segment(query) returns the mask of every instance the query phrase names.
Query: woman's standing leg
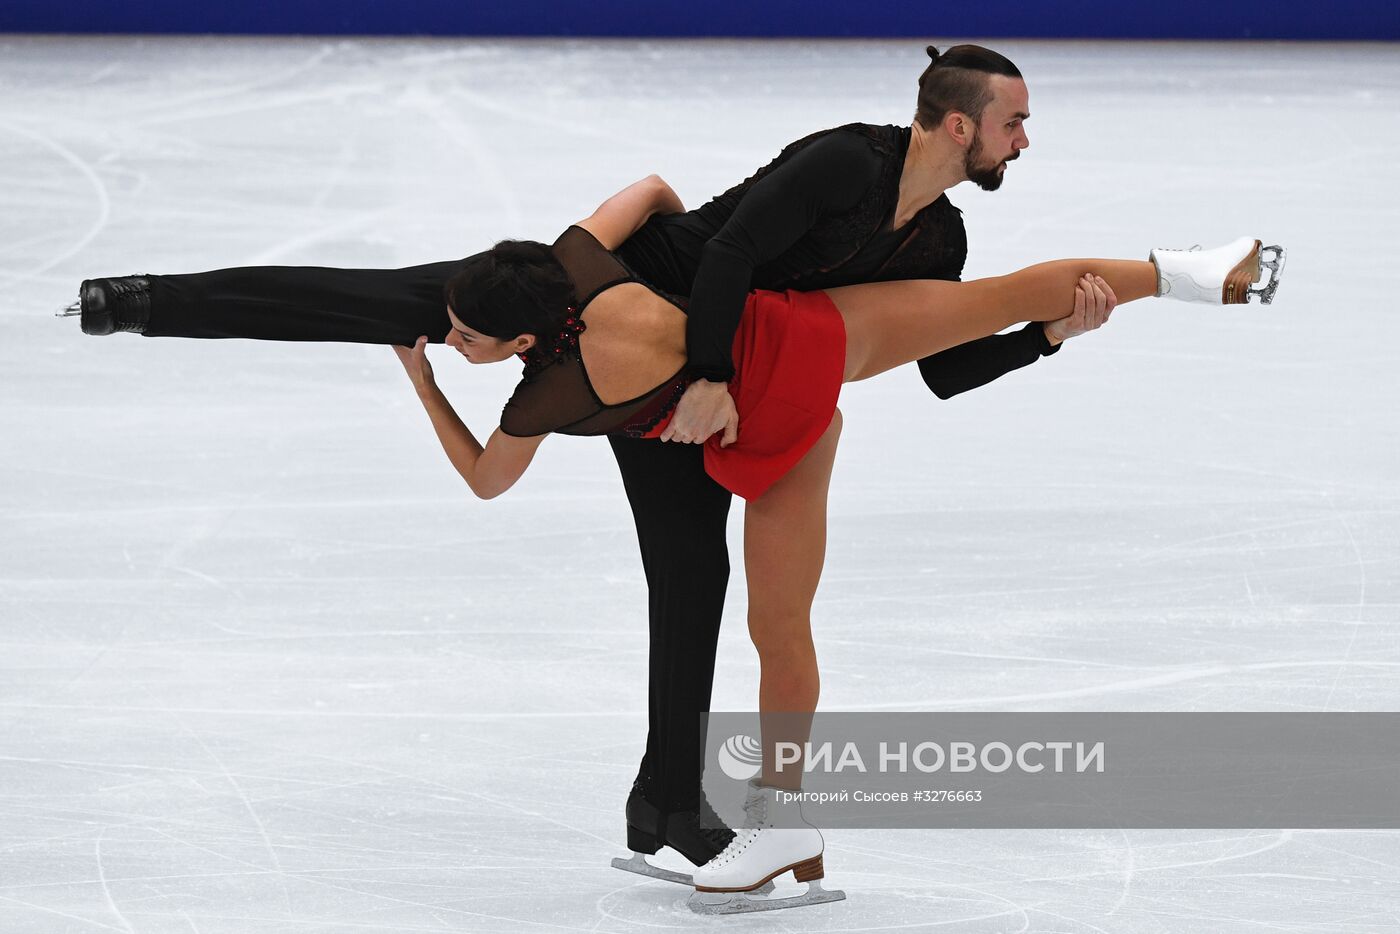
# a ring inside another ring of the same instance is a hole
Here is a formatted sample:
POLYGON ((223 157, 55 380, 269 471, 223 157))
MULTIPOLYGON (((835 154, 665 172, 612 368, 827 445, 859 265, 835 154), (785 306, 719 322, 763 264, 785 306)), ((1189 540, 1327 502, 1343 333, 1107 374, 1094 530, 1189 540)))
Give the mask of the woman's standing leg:
POLYGON ((811 631, 811 609, 824 564, 828 490, 842 423, 838 409, 824 435, 790 471, 773 484, 765 493, 747 504, 745 515, 745 559, 749 601, 749 633, 760 657, 760 711, 763 730, 764 785, 798 789, 802 777, 800 768, 778 773, 772 756, 777 742, 805 743, 819 695, 819 673, 811 631))

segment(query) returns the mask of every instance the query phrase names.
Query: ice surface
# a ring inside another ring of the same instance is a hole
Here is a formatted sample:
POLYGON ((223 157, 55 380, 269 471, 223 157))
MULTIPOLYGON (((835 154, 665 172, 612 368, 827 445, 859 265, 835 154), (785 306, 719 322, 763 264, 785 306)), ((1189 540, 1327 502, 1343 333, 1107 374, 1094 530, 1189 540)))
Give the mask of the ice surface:
MULTIPOLYGON (((85 277, 266 263, 390 267, 462 256, 507 235, 548 239, 626 182, 659 171, 693 205, 746 176, 793 138, 844 121, 907 122, 924 57, 921 43, 369 41, 7 37, 0 42, 0 932, 146 932, 807 930, 1372 932, 1400 927, 1400 834, 1326 831, 831 832, 828 877, 850 900, 805 911, 719 921, 690 915, 681 889, 610 870, 645 727, 645 591, 619 475, 602 440, 551 439, 518 490, 492 503, 475 502, 446 463, 388 348, 87 338, 53 314, 85 277)), ((1002 43, 1031 82, 1030 148, 997 194, 957 188, 972 244, 968 275, 993 274, 1056 255, 1145 255, 1148 247, 1222 243, 1246 232, 1290 247, 1288 275, 1272 308, 1133 305, 1053 358, 949 403, 932 398, 911 369, 850 388, 832 503, 830 556, 815 615, 826 709, 1183 710, 1395 710, 1400 702, 1400 451, 1394 154, 1400 146, 1400 58, 1392 45, 1002 43)), ((738 548, 714 705, 750 709, 756 689, 738 548)), ((437 372, 472 427, 492 427, 515 370, 472 370, 439 354, 437 372)))

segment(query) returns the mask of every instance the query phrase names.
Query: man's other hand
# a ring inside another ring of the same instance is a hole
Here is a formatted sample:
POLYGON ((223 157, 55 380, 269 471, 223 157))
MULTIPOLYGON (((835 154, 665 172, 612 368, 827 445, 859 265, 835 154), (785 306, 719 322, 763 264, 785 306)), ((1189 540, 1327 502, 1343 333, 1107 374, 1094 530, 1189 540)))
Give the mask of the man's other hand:
POLYGON ((721 446, 726 447, 737 439, 738 419, 737 409, 725 383, 719 383, 701 379, 692 383, 686 390, 679 402, 668 426, 660 437, 662 441, 675 441, 685 443, 704 443, 716 432, 723 431, 721 446))
POLYGON ((1096 276, 1086 275, 1077 283, 1074 311, 1066 317, 1044 323, 1043 327, 1048 341, 1054 346, 1068 339, 1098 328, 1107 322, 1117 303, 1116 295, 1105 280, 1096 276))

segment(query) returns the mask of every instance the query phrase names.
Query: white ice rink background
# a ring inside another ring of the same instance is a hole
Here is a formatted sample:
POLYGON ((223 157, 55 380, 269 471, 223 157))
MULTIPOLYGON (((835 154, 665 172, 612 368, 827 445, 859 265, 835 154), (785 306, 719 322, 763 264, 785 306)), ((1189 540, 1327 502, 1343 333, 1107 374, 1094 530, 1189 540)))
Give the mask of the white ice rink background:
MULTIPOLYGON (((0 933, 565 931, 1352 932, 1400 930, 1400 831, 840 831, 827 834, 827 877, 848 902, 743 918, 701 919, 684 908, 686 890, 609 869, 624 847, 622 809, 645 733, 645 593, 627 501, 604 440, 551 438, 520 487, 496 502, 476 502, 449 466, 389 348, 87 337, 52 314, 86 277, 257 264, 399 266, 459 257, 507 236, 550 239, 618 187, 657 171, 693 206, 748 175, 793 138, 848 121, 908 123, 924 57, 920 42, 577 42, 0 38, 0 933)), ((929 395, 912 368, 849 388, 832 500, 831 547, 814 619, 827 710, 1394 710, 1400 702, 1400 464, 1395 153, 1400 149, 1400 54, 1385 45, 993 42, 1025 71, 1031 92, 1030 146, 997 194, 955 188, 970 235, 969 277, 1069 254, 1144 257, 1151 246, 1214 245, 1246 233, 1290 248, 1288 271, 1274 306, 1211 308, 1159 301, 1128 306, 1054 357, 948 403, 929 395)), ((735 520, 734 565, 714 699, 716 709, 751 709, 757 692, 735 520)), ((439 348, 437 375, 473 430, 491 429, 517 368, 474 369, 439 348)))

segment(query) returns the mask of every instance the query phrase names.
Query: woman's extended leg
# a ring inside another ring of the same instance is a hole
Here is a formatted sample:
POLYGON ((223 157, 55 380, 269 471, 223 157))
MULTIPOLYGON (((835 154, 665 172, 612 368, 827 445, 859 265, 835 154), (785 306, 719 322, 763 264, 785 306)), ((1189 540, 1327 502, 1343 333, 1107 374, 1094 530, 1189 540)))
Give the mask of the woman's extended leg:
POLYGON ((1063 317, 1073 311, 1076 285, 1085 273, 1103 277, 1116 294, 1120 304, 1157 294, 1157 267, 1150 261, 1068 259, 1034 265, 1011 274, 962 283, 931 280, 894 281, 827 289, 826 293, 842 314, 847 330, 846 382, 864 379, 897 366, 994 333, 1021 321, 1046 321, 1063 317))
POLYGON ((801 787, 801 772, 790 768, 780 778, 773 767, 772 752, 778 741, 805 743, 819 692, 819 674, 811 632, 810 613, 825 557, 827 496, 842 422, 838 409, 825 433, 790 471, 746 506, 744 547, 749 599, 749 633, 759 655, 761 671, 759 706, 763 717, 764 784, 793 788, 801 787))

